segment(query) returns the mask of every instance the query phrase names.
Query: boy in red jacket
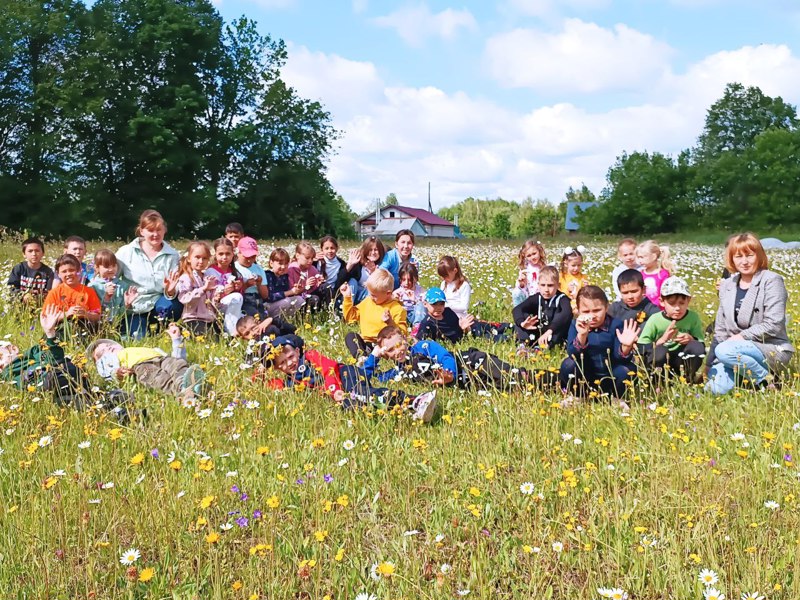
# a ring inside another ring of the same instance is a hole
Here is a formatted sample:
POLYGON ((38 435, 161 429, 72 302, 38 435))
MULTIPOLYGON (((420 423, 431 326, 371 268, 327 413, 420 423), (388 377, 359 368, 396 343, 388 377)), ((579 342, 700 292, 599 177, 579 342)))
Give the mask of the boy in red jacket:
POLYGON ((344 409, 356 409, 368 405, 382 404, 389 408, 399 405, 407 406, 412 413, 413 418, 428 423, 432 420, 436 407, 435 392, 427 392, 415 397, 411 397, 399 390, 371 387, 369 377, 363 369, 350 365, 345 365, 312 349, 305 351, 303 339, 295 335, 285 335, 276 338, 265 345, 262 363, 265 367, 272 367, 286 375, 285 380, 272 384, 277 388, 290 387, 301 384, 311 388, 320 389, 344 409))

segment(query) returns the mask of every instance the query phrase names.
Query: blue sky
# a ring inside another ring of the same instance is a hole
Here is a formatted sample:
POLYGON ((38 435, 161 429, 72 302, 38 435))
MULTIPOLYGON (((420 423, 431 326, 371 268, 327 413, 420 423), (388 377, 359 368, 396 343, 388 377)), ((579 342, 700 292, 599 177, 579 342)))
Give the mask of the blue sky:
POLYGON ((394 192, 404 205, 426 206, 429 180, 434 208, 453 204, 468 196, 522 200, 528 197, 560 201, 569 187, 585 184, 599 194, 609 167, 622 151, 647 150, 674 154, 694 143, 702 128, 705 111, 732 80, 759 87, 796 105, 800 100, 800 3, 790 0, 501 0, 490 2, 336 0, 214 0, 226 20, 244 15, 258 22, 261 32, 286 41, 290 55, 283 76, 301 95, 323 102, 342 136, 328 166, 331 183, 359 213, 375 198, 394 192))

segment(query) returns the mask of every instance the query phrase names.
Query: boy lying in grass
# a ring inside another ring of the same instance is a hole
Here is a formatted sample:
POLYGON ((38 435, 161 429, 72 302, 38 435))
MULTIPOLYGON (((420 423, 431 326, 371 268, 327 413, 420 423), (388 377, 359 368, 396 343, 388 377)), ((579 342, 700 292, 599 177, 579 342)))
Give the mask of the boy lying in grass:
POLYGON ((265 354, 261 363, 266 367, 272 367, 286 375, 285 380, 274 380, 270 382, 274 389, 303 385, 320 391, 329 396, 344 409, 356 409, 370 405, 384 405, 388 408, 404 405, 411 413, 413 419, 429 423, 433 417, 436 407, 435 392, 427 392, 413 397, 402 391, 370 386, 370 378, 365 370, 352 365, 345 365, 312 349, 305 351, 303 339, 295 335, 278 336, 265 346, 265 354))
POLYGON ((205 374, 199 365, 188 363, 186 351, 181 330, 177 324, 173 323, 166 330, 172 341, 172 353, 169 355, 159 348, 147 347, 124 347, 116 341, 108 339, 98 339, 87 347, 86 354, 94 360, 100 376, 109 380, 116 378, 121 380, 127 377, 134 377, 137 382, 145 387, 174 395, 182 400, 193 398, 202 394, 204 390, 205 374))
POLYGON ((535 372, 508 364, 496 356, 474 348, 450 352, 433 340, 416 341, 411 347, 400 328, 390 325, 383 328, 378 334, 375 347, 362 367, 369 377, 374 377, 380 381, 388 381, 393 379, 428 380, 435 385, 449 385, 454 383, 463 388, 490 387, 501 389, 533 383, 549 386, 556 381, 556 374, 548 371, 535 372), (397 367, 381 373, 377 372, 379 360, 385 357, 397 363, 397 367))
POLYGON ((59 406, 69 406, 80 411, 97 404, 114 413, 120 422, 125 423, 129 421, 128 409, 125 405, 131 398, 121 390, 114 390, 104 395, 93 393, 88 380, 83 373, 65 354, 62 346, 57 337, 57 326, 65 316, 55 304, 44 307, 40 315, 40 323, 45 335, 44 339, 23 353, 14 345, 6 341, 0 342, 0 380, 13 383, 17 388, 52 392, 55 403, 59 406))

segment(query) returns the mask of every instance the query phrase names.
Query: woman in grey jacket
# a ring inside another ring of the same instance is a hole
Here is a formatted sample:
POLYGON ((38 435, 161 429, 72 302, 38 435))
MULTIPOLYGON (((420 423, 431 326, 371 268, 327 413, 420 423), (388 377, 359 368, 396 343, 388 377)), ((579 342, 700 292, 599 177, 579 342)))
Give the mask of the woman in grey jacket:
POLYGON ((786 327, 786 314, 787 292, 782 276, 768 270, 768 259, 762 245, 756 236, 749 232, 730 237, 726 251, 726 267, 734 275, 722 281, 719 291, 720 304, 715 323, 715 352, 716 362, 711 367, 706 389, 714 394, 726 394, 736 386, 737 382, 747 381, 757 386, 767 381, 770 373, 780 371, 790 360, 795 350, 788 338, 786 327))

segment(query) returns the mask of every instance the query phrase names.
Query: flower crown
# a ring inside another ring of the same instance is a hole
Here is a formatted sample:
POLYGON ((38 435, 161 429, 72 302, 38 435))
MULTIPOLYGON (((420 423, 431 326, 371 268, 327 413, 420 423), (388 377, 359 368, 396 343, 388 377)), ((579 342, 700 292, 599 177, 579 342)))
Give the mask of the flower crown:
POLYGON ((568 255, 572 254, 576 252, 582 255, 583 254, 585 253, 586 249, 583 245, 579 245, 575 248, 568 246, 563 249, 563 253, 564 255, 568 255))

